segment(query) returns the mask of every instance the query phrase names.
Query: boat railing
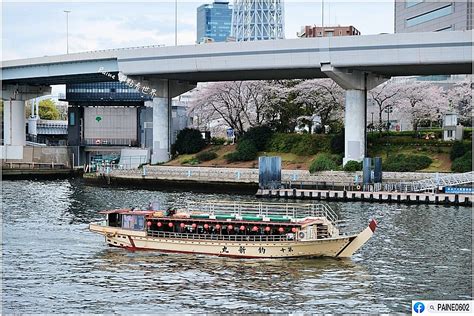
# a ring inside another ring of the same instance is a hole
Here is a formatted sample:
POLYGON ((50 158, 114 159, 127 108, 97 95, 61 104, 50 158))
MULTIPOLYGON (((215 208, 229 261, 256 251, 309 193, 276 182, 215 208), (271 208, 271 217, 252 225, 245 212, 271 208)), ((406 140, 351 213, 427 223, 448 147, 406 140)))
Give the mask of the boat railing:
POLYGON ((203 240, 216 240, 242 242, 268 242, 291 241, 295 241, 297 236, 292 234, 278 235, 229 235, 207 234, 175 233, 177 232, 165 232, 149 230, 147 233, 149 237, 174 238, 182 239, 203 240))
POLYGON ((281 203, 244 202, 207 201, 205 202, 188 202, 186 206, 186 211, 189 213, 207 213, 211 215, 220 214, 228 214, 242 216, 248 215, 252 216, 267 217, 277 216, 291 218, 295 219, 309 217, 325 217, 336 227, 338 218, 336 214, 329 206, 322 204, 303 204, 281 203))

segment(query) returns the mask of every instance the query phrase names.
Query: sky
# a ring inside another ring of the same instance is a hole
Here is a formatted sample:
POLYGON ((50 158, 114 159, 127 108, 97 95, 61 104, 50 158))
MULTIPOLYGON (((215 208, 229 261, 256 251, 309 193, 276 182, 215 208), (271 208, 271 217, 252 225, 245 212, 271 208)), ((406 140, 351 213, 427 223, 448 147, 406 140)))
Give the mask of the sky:
MULTIPOLYGON (((127 1, 82 1, 78 2, 38 1, 28 2, 19 0, 2 2, 2 60, 8 60, 66 53, 66 13, 62 12, 69 9, 69 53, 104 49, 156 45, 174 45, 174 11, 175 5, 174 1, 147 0, 143 2, 127 1)), ((325 25, 354 25, 363 35, 385 33, 393 33, 394 5, 393 0, 365 0, 365 2, 349 0, 325 0, 325 25)), ((296 33, 305 25, 321 25, 321 1, 285 0, 285 38, 296 38, 296 33)), ((203 3, 208 3, 213 0, 203 1, 178 0, 178 45, 194 45, 196 38, 196 8, 203 3)))

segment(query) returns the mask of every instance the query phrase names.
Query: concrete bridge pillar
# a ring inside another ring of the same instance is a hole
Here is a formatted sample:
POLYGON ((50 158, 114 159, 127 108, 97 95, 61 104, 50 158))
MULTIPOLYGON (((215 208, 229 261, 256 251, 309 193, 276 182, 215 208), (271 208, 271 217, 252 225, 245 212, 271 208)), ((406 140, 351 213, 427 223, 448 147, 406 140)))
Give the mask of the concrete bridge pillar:
POLYGON ((173 98, 196 87, 196 84, 185 82, 181 82, 174 80, 161 79, 150 77, 131 77, 139 82, 143 82, 143 86, 147 86, 155 90, 156 94, 153 98, 153 100, 145 102, 145 106, 153 108, 153 126, 152 131, 153 139, 152 144, 151 163, 153 164, 170 161, 171 155, 170 147, 171 149, 172 103, 172 98, 173 98))
POLYGON ((4 102, 3 114, 4 122, 4 144, 14 146, 24 146, 26 141, 25 126, 25 101, 9 100, 4 102))
POLYGON ((25 85, 21 86, 17 85, 6 85, 2 87, 2 93, 1 98, 3 101, 3 119, 4 145, 0 147, 0 159, 23 159, 23 147, 26 143, 26 133, 25 104, 26 100, 50 93, 52 88, 44 86, 29 86, 25 85))
POLYGON ((320 69, 329 77, 345 90, 345 116, 344 120, 345 130, 345 152, 343 160, 344 165, 351 160, 361 162, 366 155, 366 137, 367 115, 367 91, 372 89, 389 79, 388 78, 361 71, 344 69, 334 67, 329 64, 323 64, 320 69))

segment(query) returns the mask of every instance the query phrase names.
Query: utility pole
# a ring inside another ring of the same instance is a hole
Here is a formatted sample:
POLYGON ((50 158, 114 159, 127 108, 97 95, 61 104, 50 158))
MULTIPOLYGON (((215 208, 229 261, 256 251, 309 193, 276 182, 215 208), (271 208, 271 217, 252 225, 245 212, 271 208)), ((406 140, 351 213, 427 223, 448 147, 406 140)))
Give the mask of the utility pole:
POLYGON ((64 11, 66 14, 66 32, 67 48, 67 54, 69 54, 68 36, 68 19, 69 13, 72 11, 68 10, 64 10, 64 11))

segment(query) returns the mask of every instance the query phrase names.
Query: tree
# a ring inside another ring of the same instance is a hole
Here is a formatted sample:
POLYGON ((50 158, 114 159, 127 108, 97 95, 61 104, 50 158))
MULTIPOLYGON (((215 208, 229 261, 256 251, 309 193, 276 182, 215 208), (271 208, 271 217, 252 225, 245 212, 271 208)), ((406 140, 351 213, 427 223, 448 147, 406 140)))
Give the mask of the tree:
POLYGON ((425 122, 440 120, 443 114, 449 110, 446 95, 442 88, 428 83, 423 82, 421 83, 411 83, 403 88, 395 109, 400 115, 411 121, 414 131, 416 132, 421 123, 427 121, 425 122))
POLYGON ((213 122, 218 125, 225 125, 234 129, 237 136, 241 135, 250 127, 262 125, 265 121, 267 107, 268 103, 262 91, 265 90, 265 82, 255 81, 237 81, 233 82, 220 82, 208 84, 195 91, 194 100, 191 104, 190 109, 191 114, 197 118, 197 127, 202 129, 202 125, 209 125, 213 122))
POLYGON ((57 108, 56 107, 54 100, 50 99, 44 99, 39 102, 39 116, 41 119, 50 120, 57 120, 60 118, 60 114, 57 108))
POLYGON ((369 91, 369 96, 373 101, 377 105, 379 113, 378 114, 378 118, 379 122, 377 127, 380 133, 382 133, 383 124, 382 115, 385 110, 391 111, 392 107, 396 106, 397 101, 400 94, 401 86, 397 84, 396 85, 393 81, 389 81, 384 84, 380 85, 377 87, 369 91))
POLYGON ((294 132, 295 128, 297 127, 299 118, 304 115, 300 104, 296 100, 297 94, 295 88, 295 86, 301 82, 301 80, 276 80, 274 81, 267 81, 263 93, 268 104, 266 115, 268 125, 278 132, 294 132))
POLYGON ((463 125, 470 126, 472 125, 472 82, 468 80, 462 82, 457 84, 452 88, 448 90, 447 97, 450 109, 459 115, 459 120, 463 125))
POLYGON ((301 106, 305 117, 302 117, 302 121, 309 127, 309 131, 311 134, 313 121, 315 116, 319 116, 322 126, 328 125, 332 121, 342 117, 342 113, 344 101, 344 96, 343 91, 332 79, 315 79, 311 80, 304 80, 294 87, 296 95, 295 102, 301 106))

